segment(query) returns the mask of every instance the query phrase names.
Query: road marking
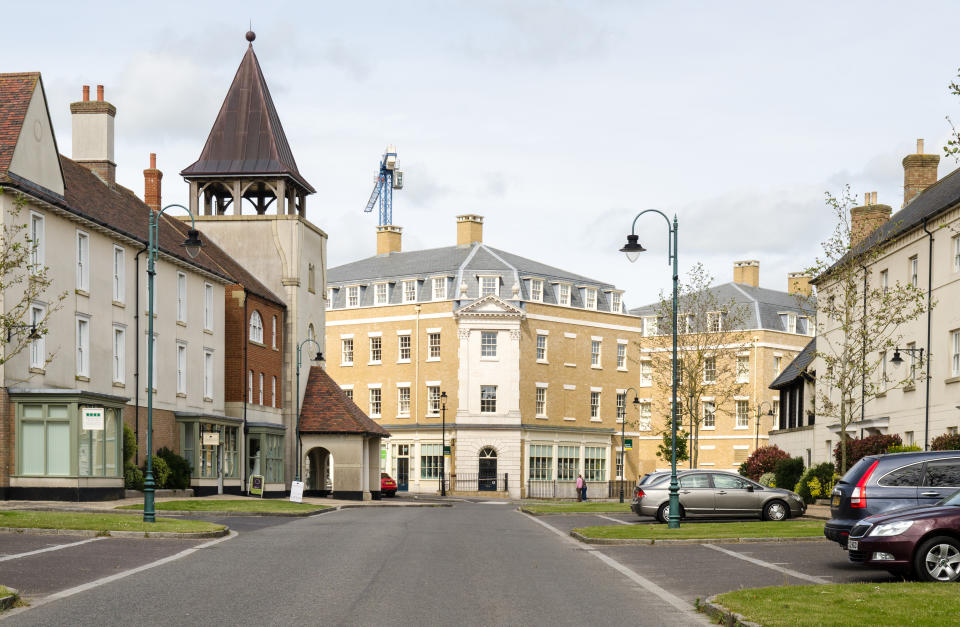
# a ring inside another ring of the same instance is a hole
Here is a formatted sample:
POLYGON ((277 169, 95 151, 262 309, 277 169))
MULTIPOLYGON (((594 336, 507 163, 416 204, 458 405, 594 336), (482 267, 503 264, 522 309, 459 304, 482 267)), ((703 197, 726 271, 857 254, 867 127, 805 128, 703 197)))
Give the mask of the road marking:
POLYGON ((638 574, 631 569, 596 549, 591 545, 584 545, 563 532, 531 515, 523 513, 526 517, 553 532, 577 548, 593 555, 612 568, 616 570, 641 587, 677 609, 682 611, 692 620, 696 620, 703 624, 709 624, 703 616, 697 613, 693 606, 650 580, 638 574))
POLYGON ((34 555, 47 552, 80 545, 104 539, 103 537, 95 537, 80 541, 58 545, 51 546, 46 548, 31 551, 17 554, 7 555, 0 557, 0 562, 17 559, 34 555))
POLYGON ((511 504, 507 501, 484 501, 482 502, 478 502, 478 504, 495 505, 507 505, 511 504))
POLYGON ((627 525, 632 524, 632 523, 607 516, 598 514, 596 516, 600 518, 601 518, 621 524, 627 525))
POLYGON ((55 601, 60 600, 127 577, 179 559, 187 556, 198 550, 207 548, 235 537, 239 534, 231 530, 228 535, 204 543, 184 550, 180 552, 134 568, 51 594, 38 600, 30 600, 31 605, 17 610, 8 611, 4 617, 10 616, 55 601))
POLYGON ((748 562, 786 574, 793 577, 814 583, 821 584, 831 583, 824 578, 810 575, 791 569, 782 567, 776 564, 757 559, 743 554, 714 545, 703 544, 700 545, 718 551, 748 562))

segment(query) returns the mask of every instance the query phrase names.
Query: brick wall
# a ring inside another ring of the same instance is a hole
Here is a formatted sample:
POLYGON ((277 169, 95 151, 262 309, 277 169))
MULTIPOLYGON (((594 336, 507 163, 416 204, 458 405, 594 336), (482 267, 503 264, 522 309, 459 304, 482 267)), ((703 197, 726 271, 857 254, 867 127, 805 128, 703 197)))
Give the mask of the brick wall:
POLYGON ((263 373, 263 401, 265 406, 270 406, 272 401, 271 379, 276 376, 276 407, 283 407, 282 381, 284 309, 280 306, 260 298, 246 291, 239 284, 225 288, 225 402, 243 402, 247 386, 247 371, 253 370, 253 403, 258 405, 260 393, 259 375, 263 373), (259 312, 263 327, 263 342, 259 343, 248 339, 249 320, 255 310, 259 312), (247 346, 246 371, 244 367, 244 345, 247 346), (273 340, 274 318, 276 318, 276 341, 273 340), (246 301, 246 317, 244 313, 244 301, 246 301))
MULTIPOLYGON (((179 431, 173 411, 154 408, 152 421, 153 431, 153 453, 164 446, 180 454, 179 441, 179 431)), ((147 447, 147 411, 146 406, 142 406, 139 413, 140 429, 138 434, 138 458, 134 458, 135 463, 141 466, 145 463, 147 447)), ((126 405, 123 411, 123 422, 137 433, 136 428, 136 407, 132 405, 126 405)))
POLYGON ((0 388, 0 491, 9 486, 9 479, 14 471, 15 406, 10 402, 6 388, 0 388))

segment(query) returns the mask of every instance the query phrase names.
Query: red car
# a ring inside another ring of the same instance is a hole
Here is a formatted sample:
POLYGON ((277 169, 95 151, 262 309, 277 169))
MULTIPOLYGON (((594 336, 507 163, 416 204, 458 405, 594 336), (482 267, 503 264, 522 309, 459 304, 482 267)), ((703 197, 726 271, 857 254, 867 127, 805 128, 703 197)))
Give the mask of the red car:
POLYGON ((960 490, 935 505, 904 509, 866 517, 857 523, 849 532, 848 545, 848 556, 851 561, 877 568, 883 568, 895 573, 915 576, 923 581, 960 582, 960 490))
POLYGON ((381 475, 381 494, 392 497, 396 495, 397 489, 397 485, 395 480, 391 478, 389 474, 383 472, 381 475))

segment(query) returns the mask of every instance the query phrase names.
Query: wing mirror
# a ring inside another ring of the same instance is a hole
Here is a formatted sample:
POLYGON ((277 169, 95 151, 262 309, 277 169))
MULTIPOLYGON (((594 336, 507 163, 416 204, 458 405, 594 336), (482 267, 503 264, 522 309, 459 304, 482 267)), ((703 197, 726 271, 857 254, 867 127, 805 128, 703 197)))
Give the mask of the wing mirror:
POLYGON ((752 485, 748 484, 747 487, 747 491, 749 492, 753 492, 755 491, 755 487, 752 485))

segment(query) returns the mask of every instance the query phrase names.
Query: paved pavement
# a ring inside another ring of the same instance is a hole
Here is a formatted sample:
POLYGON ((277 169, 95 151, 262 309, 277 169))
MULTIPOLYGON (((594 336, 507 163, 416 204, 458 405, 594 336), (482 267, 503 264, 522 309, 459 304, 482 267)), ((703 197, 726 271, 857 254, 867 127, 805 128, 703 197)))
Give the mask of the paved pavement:
MULTIPOLYGON (((0 576, 9 585, 23 587, 34 607, 10 612, 5 619, 13 625, 246 624, 283 625, 320 624, 344 625, 395 624, 523 625, 612 624, 671 625, 707 624, 691 606, 602 552, 579 544, 560 531, 554 531, 505 502, 481 503, 458 502, 451 508, 375 508, 351 509, 299 519, 280 519, 227 540, 201 542, 107 539, 1 562, 0 576), (151 561, 150 550, 169 557, 183 550, 193 551, 180 558, 124 577, 124 569, 151 561), (106 572, 118 577, 99 585, 106 572), (57 570, 69 571, 70 577, 51 574, 57 570), (70 589, 85 580, 87 587, 70 589)), ((64 537, 28 541, 16 548, 0 535, 0 553, 26 552, 45 543, 64 543, 64 537)))

